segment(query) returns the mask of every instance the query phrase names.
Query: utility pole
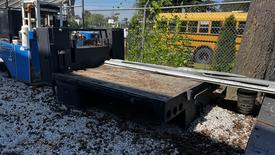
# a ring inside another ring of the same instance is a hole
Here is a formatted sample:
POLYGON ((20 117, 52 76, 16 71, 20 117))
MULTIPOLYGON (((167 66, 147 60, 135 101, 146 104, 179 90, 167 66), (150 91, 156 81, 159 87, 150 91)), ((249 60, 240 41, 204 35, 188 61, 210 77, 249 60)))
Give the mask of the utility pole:
POLYGON ((85 9, 84 4, 85 4, 84 0, 82 0, 82 28, 85 28, 85 9))

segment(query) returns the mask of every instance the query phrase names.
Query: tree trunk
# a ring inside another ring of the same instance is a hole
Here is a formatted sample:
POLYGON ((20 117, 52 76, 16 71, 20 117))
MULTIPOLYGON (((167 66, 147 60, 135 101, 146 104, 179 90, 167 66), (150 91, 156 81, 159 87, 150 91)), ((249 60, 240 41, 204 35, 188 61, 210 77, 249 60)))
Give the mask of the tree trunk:
MULTIPOLYGON (((242 38, 242 41, 239 53, 238 53, 235 65, 233 71, 235 73, 244 75, 253 78, 265 79, 268 80, 271 75, 274 71, 275 63, 275 0, 254 0, 251 4, 249 9, 247 22, 246 25, 246 29, 242 38)), ((227 98, 236 99, 236 91, 229 89, 227 94, 227 98)))

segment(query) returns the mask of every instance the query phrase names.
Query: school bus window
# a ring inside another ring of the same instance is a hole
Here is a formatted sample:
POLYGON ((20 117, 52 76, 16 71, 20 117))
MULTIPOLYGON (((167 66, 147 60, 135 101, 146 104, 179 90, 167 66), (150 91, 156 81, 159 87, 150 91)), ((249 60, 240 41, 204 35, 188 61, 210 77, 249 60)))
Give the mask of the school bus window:
POLYGON ((187 26, 187 21, 182 21, 179 25, 179 32, 182 33, 186 32, 187 26))
POLYGON ((211 22, 207 21, 200 21, 200 28, 199 32, 202 33, 208 33, 209 29, 209 23, 211 22))
POLYGON ((189 21, 188 26, 188 32, 193 33, 197 33, 197 31, 198 21, 189 21))
POLYGON ((214 34, 219 34, 220 32, 221 26, 222 28, 222 21, 212 21, 211 33, 214 34))
POLYGON ((241 35, 243 34, 245 28, 246 22, 239 22, 238 30, 238 34, 241 35))
POLYGON ((169 31, 172 32, 176 32, 176 24, 177 26, 176 21, 170 21, 169 24, 169 31))
POLYGON ((167 28, 167 22, 165 21, 159 21, 158 24, 158 26, 160 29, 167 28))
POLYGON ((193 10, 185 10, 185 13, 161 13, 160 16, 163 19, 156 18, 161 21, 166 21, 166 28, 168 28, 168 23, 171 21, 177 21, 177 25, 176 29, 179 34, 184 35, 186 39, 190 40, 188 46, 194 47, 194 61, 197 63, 211 64, 214 55, 215 49, 218 47, 217 42, 225 21, 230 15, 234 15, 237 22, 236 26, 234 26, 238 34, 238 38, 234 44, 238 52, 240 47, 239 44, 241 41, 243 33, 245 29, 245 23, 247 16, 248 12, 189 12, 193 10), (179 16, 175 19, 170 17, 174 17, 175 15, 179 16), (201 53, 207 56, 201 57, 201 53), (212 33, 214 35, 208 35, 212 33))

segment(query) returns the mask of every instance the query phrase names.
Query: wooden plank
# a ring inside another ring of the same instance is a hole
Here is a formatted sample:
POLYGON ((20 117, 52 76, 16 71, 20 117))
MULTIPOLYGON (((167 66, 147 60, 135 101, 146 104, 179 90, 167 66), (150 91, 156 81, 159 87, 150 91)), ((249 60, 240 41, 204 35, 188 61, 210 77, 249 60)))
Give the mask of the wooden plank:
POLYGON ((70 84, 75 85, 89 89, 97 90, 104 94, 104 93, 108 94, 109 93, 113 93, 117 95, 121 95, 122 99, 124 97, 123 95, 126 94, 126 96, 132 96, 142 98, 150 98, 154 100, 161 101, 166 101, 170 99, 171 97, 153 93, 151 92, 147 92, 133 88, 124 86, 117 84, 105 81, 77 75, 67 74, 63 74, 57 73, 59 74, 54 74, 54 80, 59 81, 70 83, 70 84))
POLYGON ((81 70, 75 71, 70 74, 80 77, 84 77, 92 79, 96 79, 111 83, 144 91, 165 96, 173 97, 178 95, 202 83, 190 79, 174 77, 165 75, 157 74, 146 71, 141 71, 130 69, 126 67, 119 67, 107 65, 102 65, 102 66, 95 68, 85 70, 81 70))

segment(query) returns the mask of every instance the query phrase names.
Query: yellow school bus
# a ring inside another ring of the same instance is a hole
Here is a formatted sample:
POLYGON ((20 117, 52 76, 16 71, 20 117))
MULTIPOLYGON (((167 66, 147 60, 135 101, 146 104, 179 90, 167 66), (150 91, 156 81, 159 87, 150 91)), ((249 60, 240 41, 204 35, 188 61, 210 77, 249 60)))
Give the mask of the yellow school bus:
POLYGON ((234 14, 236 21, 236 26, 238 35, 236 41, 236 46, 237 52, 240 47, 241 39, 246 23, 247 13, 243 12, 204 12, 202 13, 161 13, 157 20, 159 24, 168 24, 168 28, 170 32, 175 33, 181 33, 187 37, 190 41, 191 45, 194 49, 194 61, 197 63, 210 64, 212 59, 213 53, 217 46, 217 41, 218 41, 221 28, 223 25, 226 18, 234 14))

